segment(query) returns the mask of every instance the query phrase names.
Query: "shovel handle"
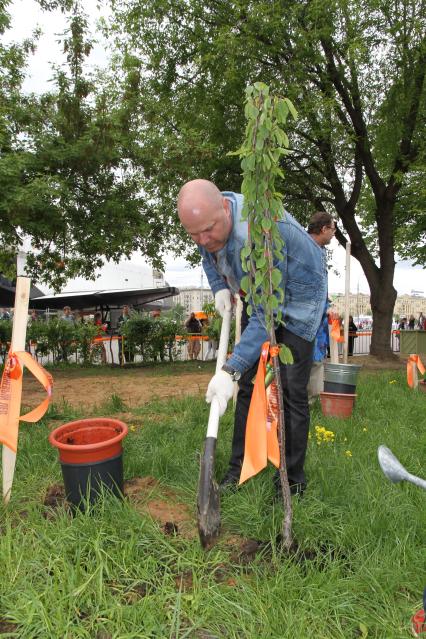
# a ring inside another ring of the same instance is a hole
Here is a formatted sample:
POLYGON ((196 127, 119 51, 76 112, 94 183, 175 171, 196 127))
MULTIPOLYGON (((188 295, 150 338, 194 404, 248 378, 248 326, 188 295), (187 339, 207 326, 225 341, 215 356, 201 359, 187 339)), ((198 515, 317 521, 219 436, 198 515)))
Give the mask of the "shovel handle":
POLYGON ((206 438, 212 438, 217 439, 218 428, 220 415, 219 414, 219 404, 216 398, 217 397, 213 397, 211 404, 207 429, 206 438))
POLYGON ((216 370, 216 374, 222 367, 226 362, 229 339, 232 311, 230 310, 224 312, 221 329, 219 344, 217 353, 216 370))
MULTIPOLYGON (((226 361, 228 346, 232 311, 231 310, 225 311, 222 322, 219 345, 217 354, 216 373, 222 368, 226 361)), ((215 396, 212 398, 206 437, 212 437, 217 439, 218 428, 219 424, 219 404, 215 396)))

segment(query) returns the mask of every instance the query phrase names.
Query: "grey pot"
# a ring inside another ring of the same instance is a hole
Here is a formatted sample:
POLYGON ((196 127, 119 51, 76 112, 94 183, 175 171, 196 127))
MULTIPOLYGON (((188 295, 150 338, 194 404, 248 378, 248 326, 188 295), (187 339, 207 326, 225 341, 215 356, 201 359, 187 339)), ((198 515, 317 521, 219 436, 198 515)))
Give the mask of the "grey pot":
POLYGON ((348 385, 353 387, 356 386, 358 374, 361 368, 361 365, 337 363, 339 364, 326 363, 324 369, 324 381, 336 384, 341 384, 348 385))

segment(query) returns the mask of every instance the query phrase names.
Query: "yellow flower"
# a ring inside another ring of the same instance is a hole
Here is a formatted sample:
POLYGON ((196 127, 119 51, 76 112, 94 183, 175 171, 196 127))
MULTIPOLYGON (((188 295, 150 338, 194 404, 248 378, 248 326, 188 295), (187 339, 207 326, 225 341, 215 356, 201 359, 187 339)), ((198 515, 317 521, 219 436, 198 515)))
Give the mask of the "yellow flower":
POLYGON ((389 384, 393 384, 397 383, 397 380, 391 380, 390 379, 389 384))
POLYGON ((364 427, 363 430, 363 432, 367 432, 368 430, 368 429, 364 427))
POLYGON ((350 450, 346 450, 345 453, 346 456, 350 458, 351 456, 352 458, 352 452, 350 450))
POLYGON ((131 425, 130 424, 129 429, 131 432, 135 432, 136 431, 136 427, 135 425, 131 425))
POLYGON ((335 436, 335 432, 326 430, 323 426, 317 425, 315 428, 315 433, 318 446, 319 445, 324 442, 334 442, 335 436))

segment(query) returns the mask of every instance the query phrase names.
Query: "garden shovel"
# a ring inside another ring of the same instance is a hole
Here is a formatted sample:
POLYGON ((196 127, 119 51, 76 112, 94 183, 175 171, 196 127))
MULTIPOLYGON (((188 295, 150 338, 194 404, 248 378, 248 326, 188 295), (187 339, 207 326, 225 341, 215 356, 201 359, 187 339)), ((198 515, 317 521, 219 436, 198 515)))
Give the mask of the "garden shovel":
POLYGON ((405 480, 410 482, 426 490, 426 480, 411 474, 407 471, 393 454, 390 449, 383 445, 378 447, 378 457, 379 463, 386 477, 395 483, 405 480))
MULTIPOLYGON (((197 501, 198 521, 198 527, 201 544, 204 548, 208 548, 218 536, 220 528, 220 505, 219 488, 214 477, 214 467, 216 446, 219 421, 219 404, 214 396, 211 405, 203 455, 201 459, 197 501)), ((216 373, 221 369, 226 360, 230 330, 231 310, 225 312, 223 317, 216 365, 216 373)))

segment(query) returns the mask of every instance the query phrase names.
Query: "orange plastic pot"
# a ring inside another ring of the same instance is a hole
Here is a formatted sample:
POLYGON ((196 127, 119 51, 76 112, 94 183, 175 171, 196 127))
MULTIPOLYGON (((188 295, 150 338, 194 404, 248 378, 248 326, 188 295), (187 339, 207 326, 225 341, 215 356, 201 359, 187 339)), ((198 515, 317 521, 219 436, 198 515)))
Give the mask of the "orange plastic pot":
POLYGON ((50 443, 59 450, 59 456, 67 499, 72 506, 84 511, 84 500, 88 499, 90 503, 94 503, 102 491, 106 489, 121 498, 123 493, 123 482, 122 441, 129 431, 126 424, 116 419, 104 418, 94 418, 70 422, 59 427, 51 432, 49 436, 50 443))
POLYGON ((320 397, 322 412, 324 416, 328 416, 344 418, 352 416, 353 407, 357 394, 345 394, 339 393, 321 392, 320 397))

